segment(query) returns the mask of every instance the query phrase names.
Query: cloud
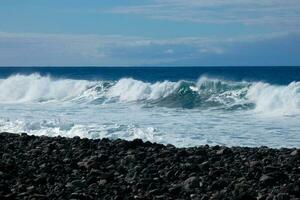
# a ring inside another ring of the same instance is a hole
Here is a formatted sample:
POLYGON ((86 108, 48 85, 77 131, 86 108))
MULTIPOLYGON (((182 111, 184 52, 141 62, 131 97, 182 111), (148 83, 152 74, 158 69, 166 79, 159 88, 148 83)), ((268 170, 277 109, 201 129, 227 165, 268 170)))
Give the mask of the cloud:
POLYGON ((142 15, 154 19, 181 21, 188 21, 198 23, 212 23, 216 24, 237 23, 247 25, 268 25, 279 28, 285 27, 292 30, 299 29, 300 21, 300 0, 262 0, 258 1, 248 0, 233 0, 229 1, 219 0, 184 0, 186 1, 178 0, 152 0, 151 3, 145 5, 127 6, 123 6, 111 8, 107 12, 118 14, 131 14, 142 15))
POLYGON ((74 66, 85 66, 90 65, 113 66, 144 65, 299 65, 300 61, 298 54, 300 51, 300 32, 281 32, 270 34, 254 35, 239 37, 218 38, 210 37, 184 37, 168 39, 156 39, 141 37, 131 37, 119 35, 109 35, 105 36, 97 35, 79 35, 57 34, 29 33, 10 33, 0 32, 0 66, 59 66, 63 65, 74 66))
POLYGON ((174 52, 174 50, 172 49, 168 49, 163 52, 166 54, 173 54, 174 52))
MULTIPOLYGON (((300 35, 290 35, 287 37, 283 37, 275 38, 268 40, 261 40, 257 41, 247 42, 228 43, 225 48, 226 52, 217 55, 215 54, 208 54, 197 57, 198 58, 183 59, 176 62, 176 65, 194 65, 195 63, 199 63, 203 66, 209 65, 220 66, 299 66, 300 61, 298 52, 300 52, 300 35)), ((168 63, 169 66, 175 63, 168 63)))
POLYGON ((0 32, 0 65, 84 65, 92 65, 103 62, 104 64, 109 58, 109 52, 107 47, 112 48, 117 48, 120 46, 125 46, 129 47, 133 45, 135 46, 140 44, 135 44, 134 41, 139 41, 138 38, 124 37, 114 35, 110 36, 86 35, 53 34, 31 33, 10 33, 0 32))

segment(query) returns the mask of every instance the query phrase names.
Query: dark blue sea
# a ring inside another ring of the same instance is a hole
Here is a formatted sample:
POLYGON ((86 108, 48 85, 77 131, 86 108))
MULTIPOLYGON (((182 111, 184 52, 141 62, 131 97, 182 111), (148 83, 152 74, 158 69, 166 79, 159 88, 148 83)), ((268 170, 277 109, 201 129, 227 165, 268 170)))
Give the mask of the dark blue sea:
POLYGON ((0 69, 0 132, 4 131, 20 133, 25 132, 36 135, 61 136, 72 137, 77 136, 91 138, 101 138, 105 137, 113 139, 120 138, 130 140, 138 138, 148 141, 166 144, 170 143, 180 147, 194 146, 206 144, 212 145, 241 146, 267 146, 276 148, 283 147, 300 147, 300 67, 154 67, 5 67, 0 69))
POLYGON ((217 78, 221 78, 236 81, 262 81, 274 84, 288 84, 293 81, 300 81, 300 67, 2 67, 0 70, 0 77, 3 78, 16 74, 20 74, 29 75, 33 73, 37 73, 43 76, 51 76, 57 78, 83 79, 86 80, 118 80, 125 77, 129 77, 138 80, 148 81, 151 82, 167 80, 171 81, 188 80, 194 81, 203 76, 211 76, 217 78))

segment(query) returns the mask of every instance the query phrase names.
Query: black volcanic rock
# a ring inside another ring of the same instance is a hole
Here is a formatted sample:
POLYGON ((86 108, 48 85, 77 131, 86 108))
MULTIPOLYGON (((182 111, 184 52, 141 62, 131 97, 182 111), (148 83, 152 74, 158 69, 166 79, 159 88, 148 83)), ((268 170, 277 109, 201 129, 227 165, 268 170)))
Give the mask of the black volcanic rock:
POLYGON ((20 135, 7 133, 0 133, 0 199, 201 199, 205 200, 216 199, 227 199, 246 200, 259 199, 264 200, 269 199, 283 200, 300 198, 300 172, 299 149, 271 149, 266 147, 254 148, 240 147, 204 146, 189 148, 177 148, 172 145, 165 145, 147 142, 137 139, 132 141, 101 139, 94 140, 75 138, 53 137, 41 137, 31 136, 24 133, 20 135))

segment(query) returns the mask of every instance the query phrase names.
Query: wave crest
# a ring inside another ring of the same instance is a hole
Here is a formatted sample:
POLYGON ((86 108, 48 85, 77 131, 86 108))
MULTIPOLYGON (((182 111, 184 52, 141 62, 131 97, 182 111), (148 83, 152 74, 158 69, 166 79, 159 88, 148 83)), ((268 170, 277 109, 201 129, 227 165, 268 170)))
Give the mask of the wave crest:
POLYGON ((129 78, 123 78, 125 79, 120 79, 117 83, 110 88, 107 94, 108 99, 109 98, 117 98, 122 101, 134 101, 149 100, 153 100, 157 99, 164 98, 169 95, 178 87, 180 83, 171 82, 167 81, 161 82, 157 82, 153 84, 149 83, 147 83, 129 78))
POLYGON ((38 74, 33 74, 29 75, 15 75, 5 79, 0 79, 0 102, 5 103, 11 103, 34 102, 40 102, 56 100, 60 101, 65 100, 70 100, 83 94, 92 84, 91 82, 82 80, 75 80, 63 79, 57 80, 53 79, 48 76, 42 76, 38 74))
POLYGON ((279 86, 271 85, 267 83, 258 82, 252 85, 247 92, 247 98, 251 101, 255 102, 255 111, 271 115, 291 115, 296 114, 300 112, 300 82, 293 82, 286 86, 279 86))
POLYGON ((42 76, 38 74, 32 74, 30 75, 15 75, 4 79, 0 79, 0 103, 48 102, 59 101, 57 102, 94 103, 133 102, 139 102, 151 105, 170 107, 209 109, 226 109, 230 110, 245 109, 253 109, 257 112, 263 113, 280 114, 290 114, 299 113, 300 107, 300 82, 293 82, 288 85, 281 86, 260 82, 237 82, 205 77, 201 77, 195 82, 182 80, 177 82, 166 81, 153 83, 149 83, 129 78, 124 78, 117 81, 97 81, 62 79, 54 79, 48 76, 42 76))

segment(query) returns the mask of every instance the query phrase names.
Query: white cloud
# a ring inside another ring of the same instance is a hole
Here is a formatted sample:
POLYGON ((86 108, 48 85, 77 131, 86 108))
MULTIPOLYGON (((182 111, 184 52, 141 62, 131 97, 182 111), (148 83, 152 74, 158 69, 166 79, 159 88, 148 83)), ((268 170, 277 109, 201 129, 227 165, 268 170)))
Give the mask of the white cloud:
POLYGON ((231 0, 229 1, 223 0, 154 0, 150 3, 145 5, 129 6, 124 6, 112 8, 107 12, 122 14, 135 14, 142 15, 154 19, 159 19, 179 21, 189 21, 199 23, 238 23, 246 25, 270 25, 276 27, 283 27, 295 30, 300 26, 300 0, 261 0, 257 1, 251 0, 231 0))
MULTIPOLYGON (((259 44, 271 41, 283 40, 281 38, 288 38, 293 34, 299 37, 299 32, 292 33, 286 32, 281 32, 272 34, 247 36, 245 37, 223 38, 185 37, 170 39, 157 39, 138 37, 130 37, 118 35, 110 35, 106 36, 96 35, 79 35, 57 34, 27 33, 10 33, 0 32, 0 66, 13 65, 17 65, 21 66, 26 65, 71 65, 76 66, 81 65, 147 65, 174 64, 186 61, 193 61, 194 64, 202 64, 199 60, 209 58, 206 63, 214 63, 219 56, 234 55, 245 50, 245 46, 255 44, 259 44), (236 50, 238 46, 243 46, 243 50, 236 50)), ((294 45, 290 43, 286 45, 294 45)))
POLYGON ((169 54, 173 54, 174 52, 174 50, 172 49, 168 49, 164 51, 164 53, 169 54))

